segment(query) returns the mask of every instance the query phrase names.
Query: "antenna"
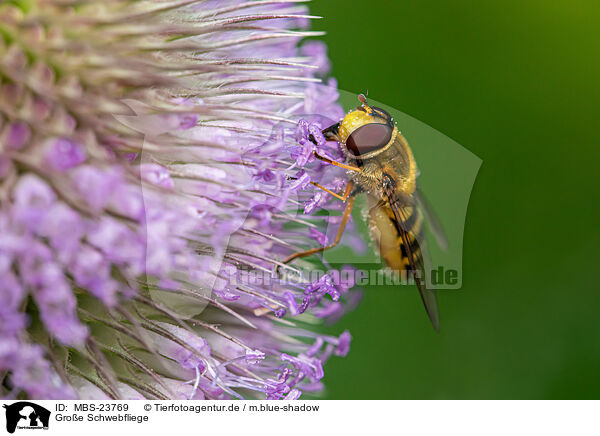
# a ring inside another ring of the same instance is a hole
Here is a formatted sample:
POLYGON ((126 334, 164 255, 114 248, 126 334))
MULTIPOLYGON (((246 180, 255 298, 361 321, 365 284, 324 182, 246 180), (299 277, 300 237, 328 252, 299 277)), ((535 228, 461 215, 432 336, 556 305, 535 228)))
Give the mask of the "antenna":
POLYGON ((362 93, 358 95, 358 99, 362 104, 363 105, 357 108, 358 110, 362 110, 368 114, 369 115, 373 115, 373 111, 371 107, 368 105, 367 100, 364 94, 362 94, 362 93))

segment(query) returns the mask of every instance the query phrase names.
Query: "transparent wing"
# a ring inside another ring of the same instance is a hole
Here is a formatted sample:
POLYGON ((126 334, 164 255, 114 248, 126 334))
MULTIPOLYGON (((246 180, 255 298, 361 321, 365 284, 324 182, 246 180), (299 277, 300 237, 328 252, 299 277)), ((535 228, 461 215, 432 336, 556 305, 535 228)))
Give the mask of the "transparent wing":
POLYGON ((430 203, 421 191, 417 188, 415 195, 418 207, 424 212, 428 226, 435 238, 437 243, 443 250, 447 250, 448 246, 448 241, 442 225, 439 219, 433 210, 430 203))
POLYGON ((415 275, 415 281, 430 320, 435 330, 439 331, 440 324, 436 290, 427 289, 424 282, 425 276, 425 270, 423 258, 423 247, 422 232, 413 232, 408 224, 419 213, 415 208, 415 204, 409 204, 405 201, 402 201, 402 196, 390 187, 384 187, 384 191, 389 201, 389 205, 392 210, 397 222, 397 230, 405 249, 409 264, 412 270, 420 272, 420 277, 415 275))

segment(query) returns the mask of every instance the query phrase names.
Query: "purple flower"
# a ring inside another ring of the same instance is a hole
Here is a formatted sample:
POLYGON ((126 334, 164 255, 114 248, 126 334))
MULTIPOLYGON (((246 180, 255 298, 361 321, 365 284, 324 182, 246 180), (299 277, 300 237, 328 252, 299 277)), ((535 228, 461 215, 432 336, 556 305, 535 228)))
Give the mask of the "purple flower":
POLYGON ((58 171, 65 171, 78 165, 85 161, 86 157, 85 151, 82 145, 72 140, 63 138, 59 139, 51 140, 46 144, 45 156, 45 163, 51 168, 58 171))
POLYGON ((112 197, 124 183, 123 168, 115 165, 102 168, 95 167, 87 165, 82 165, 69 172, 72 185, 78 195, 84 197, 88 206, 95 211, 101 211, 108 203, 112 197))
POLYGON ((319 74, 324 74, 328 73, 331 67, 330 62, 327 56, 327 46, 323 43, 319 41, 308 41, 301 46, 301 53, 305 56, 307 56, 313 59, 313 64, 318 68, 316 72, 319 74))
POLYGON ((333 301, 337 301, 340 297, 340 293, 333 283, 331 277, 327 274, 325 274, 316 281, 310 284, 306 288, 305 293, 310 294, 322 295, 326 293, 330 295, 333 301))
POLYGON ((159 186, 166 188, 171 189, 174 185, 169 172, 166 168, 156 164, 143 164, 140 168, 142 178, 148 182, 154 185, 159 186))
POLYGON ((340 337, 337 346, 334 352, 335 355, 340 356, 346 356, 348 353, 350 348, 351 336, 349 332, 345 330, 340 337))
MULTIPOLYGON (((313 282, 292 280, 279 273, 298 268, 281 262, 292 253, 326 244, 330 218, 317 209, 339 210, 342 205, 315 185, 337 192, 343 189, 345 172, 315 159, 314 152, 335 158, 338 148, 324 139, 320 128, 341 117, 335 82, 316 83, 330 68, 323 43, 299 41, 310 35, 306 6, 300 3, 243 2, 235 0, 183 3, 164 9, 130 10, 127 0, 107 3, 98 0, 65 13, 48 13, 43 26, 48 35, 60 34, 65 46, 75 45, 80 49, 66 52, 57 78, 55 65, 45 64, 57 41, 51 38, 27 38, 27 49, 8 43, 2 61, 36 81, 35 91, 5 78, 0 86, 3 107, 18 107, 21 120, 2 123, 0 137, 0 297, 0 396, 39 399, 168 399, 298 399, 303 392, 322 390, 323 366, 330 356, 346 356, 351 338, 347 331, 337 337, 315 333, 301 321, 337 318, 358 295, 326 274, 313 282), (133 32, 123 39, 123 24, 134 19, 149 35, 133 32), (204 21, 216 22, 234 19, 239 25, 202 25, 204 21), (77 26, 77 42, 63 29, 77 26), (197 34, 188 22, 199 23, 197 34), (103 25, 95 25, 100 10, 103 25)), ((29 10, 3 14, 0 21, 17 34, 27 35, 41 8, 64 8, 58 1, 33 2, 29 10)))
POLYGON ((29 140, 31 136, 31 132, 29 126, 24 122, 18 121, 7 126, 5 132, 6 132, 3 141, 8 148, 15 149, 19 149, 23 147, 29 140))

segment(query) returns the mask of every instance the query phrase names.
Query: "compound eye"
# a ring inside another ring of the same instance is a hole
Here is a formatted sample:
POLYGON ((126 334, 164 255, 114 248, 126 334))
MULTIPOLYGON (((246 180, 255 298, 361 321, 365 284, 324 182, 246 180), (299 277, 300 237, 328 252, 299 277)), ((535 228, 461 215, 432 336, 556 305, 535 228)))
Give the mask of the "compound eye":
POLYGON ((392 117, 388 112, 381 108, 374 106, 372 106, 372 109, 381 117, 386 119, 387 120, 391 120, 392 118, 392 117))
POLYGON ((386 124, 371 123, 363 126, 354 131, 348 138, 346 142, 346 148, 355 156, 359 156, 367 154, 377 150, 387 145, 392 137, 393 127, 386 124))

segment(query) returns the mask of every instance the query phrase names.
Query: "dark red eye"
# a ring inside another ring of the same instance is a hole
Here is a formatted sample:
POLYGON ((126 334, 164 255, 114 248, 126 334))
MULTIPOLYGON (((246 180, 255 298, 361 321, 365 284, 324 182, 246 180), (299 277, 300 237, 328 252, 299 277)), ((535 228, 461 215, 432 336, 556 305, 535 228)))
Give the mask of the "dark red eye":
POLYGON ((355 156, 360 156, 377 150, 387 145, 391 138, 394 128, 387 124, 380 124, 372 123, 360 127, 349 136, 346 142, 347 149, 355 156))

